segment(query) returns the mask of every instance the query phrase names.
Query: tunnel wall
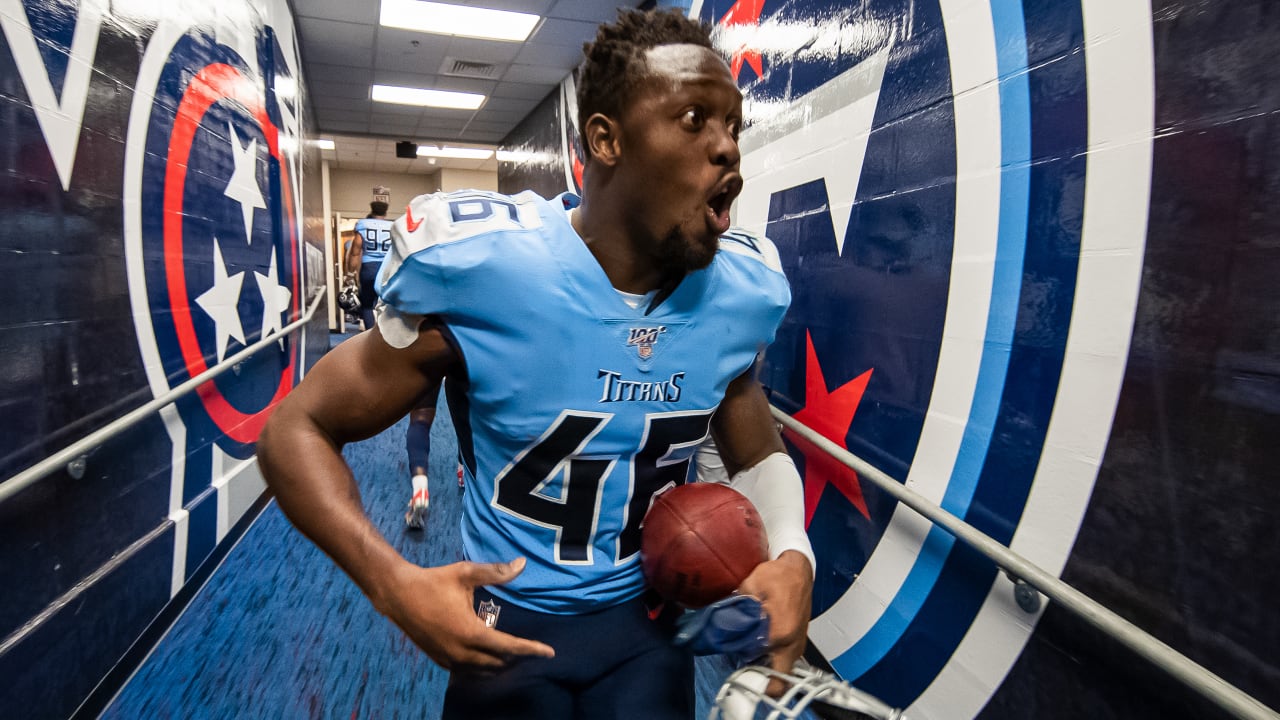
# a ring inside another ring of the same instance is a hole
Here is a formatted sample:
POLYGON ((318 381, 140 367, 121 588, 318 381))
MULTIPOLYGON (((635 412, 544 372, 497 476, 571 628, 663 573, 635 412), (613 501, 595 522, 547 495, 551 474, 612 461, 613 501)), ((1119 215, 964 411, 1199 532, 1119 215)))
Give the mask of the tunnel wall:
MULTIPOLYGON (((897 0, 708 0, 683 9, 709 22, 745 97, 741 164, 747 187, 735 205, 734 222, 774 240, 795 298, 760 374, 774 404, 1271 706, 1280 706, 1280 623, 1273 612, 1280 552, 1267 534, 1279 511, 1280 367, 1280 242, 1270 202, 1278 186, 1280 11, 1262 0, 1229 3, 897 0)), ((920 718, 1131 718, 1216 717, 1221 712, 1056 605, 1018 605, 1011 580, 988 561, 793 436, 787 440, 804 478, 807 521, 818 563, 810 639, 839 674, 920 718)), ((570 77, 504 142, 499 187, 550 195, 582 186, 574 80, 570 77)))
POLYGON ((254 442, 268 411, 329 345, 323 310, 300 333, 281 330, 305 314, 311 294, 325 283, 318 152, 303 142, 311 123, 291 13, 286 2, 136 2, 3 0, 0 4, 0 270, 0 307, 0 479, 0 587, 0 717, 40 718, 92 715, 135 662, 261 508, 265 490, 253 459, 254 442), (276 335, 279 341, 121 434, 14 493, 24 470, 235 355, 249 345, 276 335))

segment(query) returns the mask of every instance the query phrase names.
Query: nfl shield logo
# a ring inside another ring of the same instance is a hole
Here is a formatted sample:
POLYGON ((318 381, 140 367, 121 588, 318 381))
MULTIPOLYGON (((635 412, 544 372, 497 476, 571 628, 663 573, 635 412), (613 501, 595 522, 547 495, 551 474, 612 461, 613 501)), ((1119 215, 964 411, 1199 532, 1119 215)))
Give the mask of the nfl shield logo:
POLYGON ((481 601, 478 607, 477 612, 478 617, 484 621, 487 628, 492 628, 496 626, 501 608, 495 601, 481 601))

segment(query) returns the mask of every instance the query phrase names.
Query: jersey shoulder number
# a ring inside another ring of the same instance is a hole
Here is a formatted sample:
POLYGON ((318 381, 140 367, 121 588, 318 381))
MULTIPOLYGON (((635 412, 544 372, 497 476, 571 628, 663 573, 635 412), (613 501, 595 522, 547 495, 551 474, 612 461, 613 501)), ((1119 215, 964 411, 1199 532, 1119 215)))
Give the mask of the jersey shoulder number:
POLYGON ((465 190, 419 196, 409 203, 404 215, 395 222, 395 233, 403 243, 405 255, 430 246, 453 242, 494 232, 535 230, 543 225, 539 209, 540 198, 531 193, 510 196, 488 191, 465 190))
POLYGON ((740 256, 752 258, 763 264, 772 270, 781 273, 782 267, 776 247, 767 237, 755 235, 740 227, 732 227, 720 236, 720 249, 740 256))

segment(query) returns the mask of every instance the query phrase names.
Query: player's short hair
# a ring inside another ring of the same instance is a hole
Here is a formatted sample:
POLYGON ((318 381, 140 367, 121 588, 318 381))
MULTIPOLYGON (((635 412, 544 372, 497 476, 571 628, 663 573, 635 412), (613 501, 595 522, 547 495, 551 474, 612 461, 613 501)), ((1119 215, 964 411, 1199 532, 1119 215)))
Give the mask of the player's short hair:
MULTIPOLYGON (((577 84, 578 127, 585 130, 587 118, 597 113, 617 118, 625 107, 643 74, 636 71, 643 68, 644 55, 649 49, 663 45, 692 44, 714 49, 710 36, 710 28, 703 22, 686 17, 679 9, 672 9, 650 11, 620 10, 617 22, 599 26, 594 41, 584 44, 585 58, 577 84)), ((590 150, 584 147, 589 156, 590 150)))
POLYGON ((387 202, 379 201, 372 201, 370 204, 371 216, 382 216, 386 215, 389 207, 387 202))

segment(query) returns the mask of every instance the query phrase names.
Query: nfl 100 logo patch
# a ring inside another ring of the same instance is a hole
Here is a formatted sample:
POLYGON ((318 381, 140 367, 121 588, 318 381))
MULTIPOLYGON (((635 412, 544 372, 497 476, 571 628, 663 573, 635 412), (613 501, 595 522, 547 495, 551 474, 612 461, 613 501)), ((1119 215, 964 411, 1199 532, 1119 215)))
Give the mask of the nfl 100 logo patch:
POLYGON ((637 327, 629 329, 626 345, 629 347, 636 346, 639 357, 647 360, 653 356, 655 346, 660 335, 668 331, 664 325, 654 327, 637 327))

